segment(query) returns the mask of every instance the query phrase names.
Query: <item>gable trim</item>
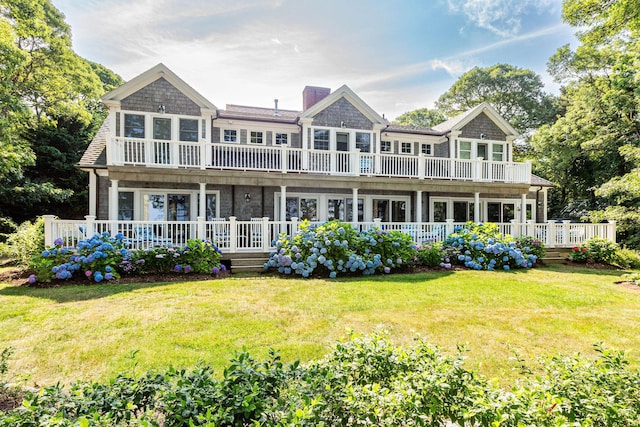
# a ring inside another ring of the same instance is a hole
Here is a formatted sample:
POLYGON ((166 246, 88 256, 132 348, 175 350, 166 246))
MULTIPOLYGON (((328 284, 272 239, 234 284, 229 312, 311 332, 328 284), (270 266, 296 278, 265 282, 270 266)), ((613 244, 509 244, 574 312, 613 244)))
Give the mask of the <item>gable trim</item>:
POLYGON ((217 109, 217 107, 194 89, 162 63, 160 63, 155 66, 108 93, 101 98, 106 106, 118 108, 120 105, 120 101, 159 79, 163 78, 199 106, 203 114, 213 114, 217 109))
POLYGON ((374 110, 369 106, 346 85, 344 85, 305 111, 301 113, 299 117, 301 121, 305 119, 313 119, 318 114, 341 98, 343 98, 353 105, 361 113, 375 125, 388 125, 388 121, 383 118, 374 110))
POLYGON ((485 101, 472 109, 470 113, 452 127, 449 131, 455 131, 460 130, 467 124, 484 112, 505 134, 508 137, 517 138, 519 134, 490 104, 485 101))

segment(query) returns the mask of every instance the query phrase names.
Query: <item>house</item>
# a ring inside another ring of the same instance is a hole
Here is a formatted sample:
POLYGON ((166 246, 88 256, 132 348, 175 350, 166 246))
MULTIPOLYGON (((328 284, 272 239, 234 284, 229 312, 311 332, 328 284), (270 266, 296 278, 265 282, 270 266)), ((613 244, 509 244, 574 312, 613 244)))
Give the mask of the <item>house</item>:
POLYGON ((261 217, 273 221, 287 221, 293 218, 323 221, 336 218, 355 223, 378 221, 386 223, 465 221, 508 223, 513 220, 521 223, 546 221, 547 191, 553 184, 532 174, 530 163, 513 161, 513 143, 519 134, 489 104, 483 103, 432 128, 392 125, 348 87, 343 86, 333 91, 327 88, 306 86, 302 94, 302 109, 298 111, 279 109, 276 100, 273 108, 227 105, 225 109, 218 108, 161 63, 102 97, 109 110, 108 117, 84 154, 78 166, 89 173, 89 214, 99 220, 146 221, 194 221, 200 217, 207 221, 232 217, 242 222, 261 217))

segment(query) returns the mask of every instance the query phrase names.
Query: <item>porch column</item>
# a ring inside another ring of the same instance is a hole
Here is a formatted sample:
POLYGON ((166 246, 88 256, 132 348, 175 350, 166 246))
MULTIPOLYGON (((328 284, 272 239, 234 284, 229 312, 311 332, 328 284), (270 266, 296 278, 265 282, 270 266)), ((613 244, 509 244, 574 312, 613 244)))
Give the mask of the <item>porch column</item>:
POLYGON ((480 193, 475 191, 474 196, 474 222, 479 224, 480 220, 480 193))
POLYGON ((423 222, 422 221, 422 193, 424 193, 420 190, 416 192, 416 212, 415 221, 419 223, 423 222))
POLYGON ((521 210, 520 223, 525 224, 527 219, 526 216, 526 206, 527 194, 521 194, 521 210))
POLYGON ((94 170, 89 172, 89 207, 88 211, 90 216, 96 216, 96 210, 97 180, 96 175, 94 170))
POLYGON ((200 188, 199 191, 199 205, 198 216, 204 218, 206 218, 206 183, 202 182, 198 184, 200 188))
POLYGON ((118 206, 119 180, 111 180, 111 191, 109 195, 109 220, 118 220, 118 206))
POLYGON ((280 221, 284 222, 285 220, 286 222, 286 186, 280 186, 281 195, 280 196, 280 221))
POLYGON ((353 188, 352 193, 352 223, 355 224, 358 222, 358 188, 353 188))

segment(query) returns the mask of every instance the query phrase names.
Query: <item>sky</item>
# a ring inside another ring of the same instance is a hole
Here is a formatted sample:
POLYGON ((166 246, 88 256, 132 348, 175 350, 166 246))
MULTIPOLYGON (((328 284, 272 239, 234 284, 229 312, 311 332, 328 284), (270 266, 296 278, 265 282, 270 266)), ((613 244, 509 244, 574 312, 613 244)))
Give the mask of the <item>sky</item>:
POLYGON ((230 104, 272 107, 277 97, 281 109, 301 110, 302 92, 305 85, 328 87, 334 90, 346 84, 370 106, 390 120, 407 111, 429 107, 465 72, 473 68, 505 63, 535 71, 542 77, 546 91, 557 94, 558 88, 546 71, 546 62, 564 44, 577 45, 575 30, 561 21, 561 0, 135 0, 51 0, 63 14, 72 30, 73 49, 80 56, 103 65, 127 80, 162 62, 218 108, 230 104))

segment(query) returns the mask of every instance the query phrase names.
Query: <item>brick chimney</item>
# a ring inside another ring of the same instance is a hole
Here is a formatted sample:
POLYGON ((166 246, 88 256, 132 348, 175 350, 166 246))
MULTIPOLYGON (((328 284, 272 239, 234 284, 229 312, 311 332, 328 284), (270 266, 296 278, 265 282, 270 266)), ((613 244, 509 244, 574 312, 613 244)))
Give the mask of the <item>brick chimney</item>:
POLYGON ((303 111, 305 111, 329 95, 331 91, 330 88, 319 87, 311 86, 305 86, 303 93, 303 111))

